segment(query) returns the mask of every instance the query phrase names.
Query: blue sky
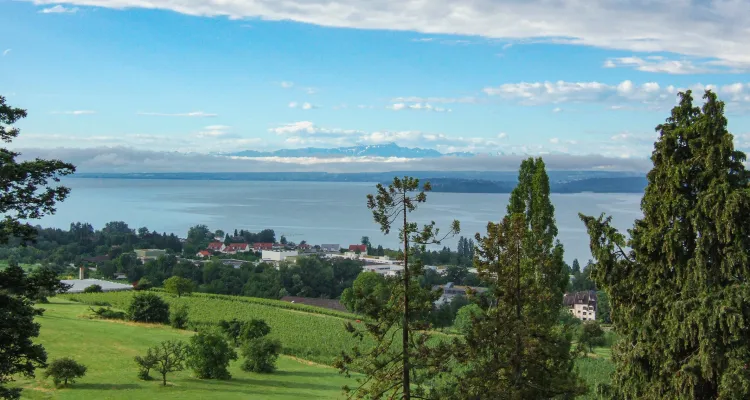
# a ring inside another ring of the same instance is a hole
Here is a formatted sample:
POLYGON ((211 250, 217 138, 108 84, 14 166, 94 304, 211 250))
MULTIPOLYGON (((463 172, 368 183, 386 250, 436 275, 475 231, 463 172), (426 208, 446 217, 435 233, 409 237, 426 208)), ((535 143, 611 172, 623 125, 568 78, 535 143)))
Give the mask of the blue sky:
POLYGON ((30 117, 18 124, 23 134, 13 145, 18 148, 127 148, 142 151, 207 152, 316 146, 323 147, 394 142, 409 147, 428 147, 440 150, 536 154, 599 155, 616 159, 648 157, 654 138, 654 127, 667 117, 679 89, 714 87, 728 104, 730 126, 740 148, 750 148, 750 5, 745 1, 600 1, 594 5, 572 0, 381 1, 345 0, 333 3, 322 0, 227 1, 205 0, 79 0, 55 2, 0 1, 0 92, 10 104, 28 109, 30 117))

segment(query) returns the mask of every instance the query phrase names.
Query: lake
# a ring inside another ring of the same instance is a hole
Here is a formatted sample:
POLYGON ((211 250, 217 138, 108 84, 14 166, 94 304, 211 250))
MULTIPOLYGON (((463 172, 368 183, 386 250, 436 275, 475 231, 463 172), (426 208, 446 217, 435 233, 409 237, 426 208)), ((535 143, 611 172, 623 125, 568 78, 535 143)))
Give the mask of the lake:
MULTIPOLYGON (((397 232, 384 236, 372 219, 372 215, 366 206, 366 195, 374 192, 375 185, 364 183, 212 181, 101 179, 68 178, 63 182, 72 189, 69 198, 58 206, 57 214, 38 220, 39 225, 67 229, 72 222, 89 222, 98 230, 108 221, 125 221, 132 228, 145 227, 161 232, 171 232, 185 238, 189 226, 205 223, 210 229, 258 231, 267 228, 275 229, 278 238, 282 233, 291 241, 307 240, 311 244, 336 243, 346 246, 359 243, 361 236, 369 236, 373 244, 392 248, 397 246, 397 232)), ((603 212, 613 216, 613 225, 622 230, 632 227, 634 219, 641 217, 639 206, 641 196, 632 194, 553 194, 559 237, 565 248, 567 262, 577 257, 582 263, 590 257, 589 240, 578 214, 598 215, 603 212)), ((433 220, 446 230, 454 218, 461 221, 462 235, 472 237, 477 232, 485 233, 488 220, 497 221, 504 215, 509 194, 428 193, 428 199, 413 215, 421 224, 433 220)), ((443 242, 455 250, 457 238, 443 242)))

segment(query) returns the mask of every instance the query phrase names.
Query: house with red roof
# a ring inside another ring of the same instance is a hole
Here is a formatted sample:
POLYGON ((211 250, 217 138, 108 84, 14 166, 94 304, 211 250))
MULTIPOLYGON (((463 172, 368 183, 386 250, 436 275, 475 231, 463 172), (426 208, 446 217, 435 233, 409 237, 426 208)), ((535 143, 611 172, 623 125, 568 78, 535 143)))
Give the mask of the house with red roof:
POLYGON ((367 252, 367 246, 363 244, 358 244, 360 245, 350 245, 349 247, 349 251, 357 253, 355 252, 358 252, 364 254, 368 253, 367 252))
POLYGON ((247 252, 249 251, 249 245, 246 243, 229 243, 231 244, 225 246, 223 250, 224 253, 229 254, 233 254, 247 252))
POLYGON ((272 243, 255 243, 253 244, 253 248, 255 251, 268 250, 272 250, 274 246, 274 244, 272 243))
POLYGON ((208 244, 207 250, 215 252, 221 252, 224 250, 225 246, 222 242, 216 241, 208 244))
POLYGON ((201 250, 203 251, 199 251, 196 255, 197 257, 202 258, 210 257, 213 254, 207 250, 201 250))

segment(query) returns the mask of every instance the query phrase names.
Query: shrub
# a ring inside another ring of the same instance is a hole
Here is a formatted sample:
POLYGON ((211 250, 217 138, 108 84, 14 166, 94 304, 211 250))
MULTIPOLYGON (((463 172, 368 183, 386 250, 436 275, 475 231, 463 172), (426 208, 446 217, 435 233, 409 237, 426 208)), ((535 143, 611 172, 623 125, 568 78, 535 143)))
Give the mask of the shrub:
POLYGON ((154 379, 150 375, 150 370, 155 368, 157 361, 156 355, 153 348, 149 348, 146 355, 142 357, 138 356, 135 357, 135 361, 139 367, 138 378, 142 380, 150 380, 154 379))
POLYGON ((69 382, 74 383, 76 379, 84 376, 87 370, 87 367, 68 357, 64 357, 52 361, 48 367, 44 374, 44 378, 52 377, 54 384, 58 387, 62 382, 63 386, 67 386, 69 382))
POLYGON ((202 332, 192 337, 189 352, 188 366, 192 368, 198 378, 205 379, 230 379, 231 376, 227 369, 230 361, 237 359, 237 354, 234 349, 230 347, 224 337, 219 334, 202 332))
POLYGON ((94 284, 87 287, 83 290, 83 293, 99 293, 103 292, 103 290, 101 286, 97 284, 94 284))
POLYGON ((460 308, 457 313, 455 319, 454 326, 461 334, 466 335, 470 332, 475 319, 480 317, 485 314, 482 309, 478 305, 474 304, 469 304, 460 308))
POLYGON ((254 339, 245 343, 242 349, 242 354, 245 359, 241 367, 245 372, 270 373, 276 370, 276 362, 281 351, 281 344, 278 340, 265 337, 254 339))
POLYGON ((170 324, 173 328, 180 329, 186 329, 188 325, 188 310, 187 306, 179 306, 170 313, 170 324))
POLYGON ((153 293, 143 293, 134 295, 128 309, 128 315, 129 319, 139 322, 156 323, 169 323, 169 305, 157 295, 153 293))
POLYGON ((145 290, 149 289, 153 287, 153 283, 147 278, 143 276, 137 283, 134 288, 136 290, 145 290))

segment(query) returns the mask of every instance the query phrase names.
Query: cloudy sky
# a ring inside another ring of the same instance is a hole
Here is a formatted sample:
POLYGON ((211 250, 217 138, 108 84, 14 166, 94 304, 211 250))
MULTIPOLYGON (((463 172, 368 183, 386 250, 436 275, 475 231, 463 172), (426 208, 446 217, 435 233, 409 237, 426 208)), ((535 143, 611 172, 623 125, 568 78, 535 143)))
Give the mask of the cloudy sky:
POLYGON ((713 88, 727 104, 730 126, 740 148, 750 149, 750 2, 743 0, 604 0, 595 2, 576 0, 146 0, 37 0, 0 2, 0 92, 10 104, 28 109, 29 117, 17 125, 23 134, 12 146, 38 154, 74 154, 111 163, 126 163, 128 154, 159 153, 150 159, 176 156, 174 152, 261 150, 309 146, 324 147, 395 142, 403 146, 433 148, 443 152, 463 151, 558 155, 563 158, 599 156, 615 160, 648 158, 655 135, 654 127, 666 118, 679 90, 713 88))

